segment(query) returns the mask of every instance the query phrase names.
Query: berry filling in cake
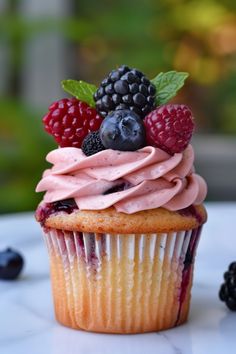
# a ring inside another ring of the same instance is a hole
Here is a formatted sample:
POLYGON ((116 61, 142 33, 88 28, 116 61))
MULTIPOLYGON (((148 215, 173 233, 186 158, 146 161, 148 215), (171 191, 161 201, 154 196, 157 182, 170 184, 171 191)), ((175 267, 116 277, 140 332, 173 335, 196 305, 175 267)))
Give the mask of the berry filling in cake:
POLYGON ((59 212, 64 212, 68 214, 71 214, 74 210, 78 209, 78 208, 74 200, 75 199, 66 199, 68 200, 64 200, 51 203, 44 203, 40 205, 37 209, 36 214, 36 219, 40 222, 42 226, 44 226, 46 219, 53 214, 55 214, 59 212))
POLYGON ((194 217, 200 225, 201 223, 202 225, 203 220, 202 216, 197 212, 197 210, 194 205, 190 205, 189 207, 179 210, 178 213, 183 216, 192 217, 194 217))
POLYGON ((184 262, 184 267, 182 273, 182 278, 180 291, 179 300, 179 309, 175 325, 178 325, 178 322, 180 318, 181 311, 185 298, 189 284, 191 275, 191 268, 193 264, 195 254, 198 242, 201 232, 201 227, 194 231, 189 244, 185 257, 184 262))
MULTIPOLYGON (((74 199, 70 198, 72 199, 68 199, 50 203, 43 203, 37 208, 36 215, 36 219, 42 224, 40 225, 44 225, 47 218, 54 214, 56 214, 59 212, 64 212, 68 214, 70 214, 77 209, 78 209, 78 207, 74 199)), ((122 182, 118 184, 107 190, 102 195, 106 195, 124 191, 132 187, 132 184, 128 182, 122 182)))

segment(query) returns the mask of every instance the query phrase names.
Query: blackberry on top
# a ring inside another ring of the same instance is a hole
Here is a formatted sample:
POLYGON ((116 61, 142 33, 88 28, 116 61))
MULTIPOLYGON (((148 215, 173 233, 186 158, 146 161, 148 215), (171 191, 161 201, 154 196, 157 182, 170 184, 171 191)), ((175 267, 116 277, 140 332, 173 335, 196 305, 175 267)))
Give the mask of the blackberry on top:
POLYGON ((70 98, 65 98, 53 103, 49 108, 49 112, 42 118, 46 131, 53 136, 60 147, 67 147, 80 148, 87 157, 107 149, 123 151, 135 151, 149 145, 161 149, 171 155, 184 151, 189 143, 194 129, 194 120, 192 112, 186 105, 168 103, 183 85, 189 73, 173 71, 164 73, 160 72, 151 81, 140 71, 122 64, 120 67, 111 71, 98 87, 83 81, 70 80, 62 80, 62 88, 74 97, 70 98))
POLYGON ((146 77, 142 72, 134 68, 130 68, 125 65, 121 65, 118 69, 112 70, 109 74, 101 83, 94 95, 94 99, 96 103, 96 108, 100 115, 104 117, 111 111, 124 109, 128 109, 135 112, 137 114, 142 118, 155 108, 155 101, 156 87, 146 77))

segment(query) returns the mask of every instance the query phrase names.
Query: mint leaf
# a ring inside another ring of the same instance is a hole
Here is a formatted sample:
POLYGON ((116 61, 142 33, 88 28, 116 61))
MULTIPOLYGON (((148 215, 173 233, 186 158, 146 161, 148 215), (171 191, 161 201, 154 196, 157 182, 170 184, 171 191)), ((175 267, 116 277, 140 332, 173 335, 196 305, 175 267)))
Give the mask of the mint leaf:
POLYGON ((165 73, 162 72, 157 75, 151 82, 155 85, 156 89, 156 102, 157 106, 159 106, 166 103, 172 98, 176 95, 177 92, 184 84, 185 79, 189 76, 189 74, 185 72, 170 71, 165 73))
POLYGON ((61 83, 63 90, 80 100, 87 103, 90 107, 95 107, 95 103, 94 101, 93 94, 96 92, 97 88, 95 85, 89 84, 83 81, 69 80, 63 80, 61 83))

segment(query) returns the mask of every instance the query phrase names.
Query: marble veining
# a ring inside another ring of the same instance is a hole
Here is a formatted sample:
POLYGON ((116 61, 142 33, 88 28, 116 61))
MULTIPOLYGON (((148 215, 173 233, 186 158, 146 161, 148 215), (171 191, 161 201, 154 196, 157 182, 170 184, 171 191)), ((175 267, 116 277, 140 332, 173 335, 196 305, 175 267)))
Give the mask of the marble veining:
POLYGON ((171 340, 167 334, 167 331, 162 331, 164 332, 156 333, 156 334, 165 338, 167 342, 170 346, 173 352, 173 353, 177 354, 181 354, 182 352, 181 348, 177 347, 171 340))
POLYGON ((54 319, 53 306, 50 290, 48 258, 40 228, 34 220, 32 213, 15 214, 0 217, 0 249, 8 246, 15 247, 25 255, 26 263, 22 275, 17 281, 13 282, 0 281, 0 354, 43 354, 79 354, 83 353, 108 354, 125 353, 140 354, 146 353, 153 354, 205 354, 211 352, 215 354, 235 354, 236 340, 235 342, 236 313, 232 313, 227 310, 223 303, 218 300, 218 290, 222 280, 223 273, 231 261, 236 259, 236 239, 234 231, 236 227, 236 203, 209 203, 207 207, 210 218, 203 231, 197 254, 194 283, 189 323, 167 331, 137 335, 111 335, 90 333, 69 329, 59 325, 54 319))

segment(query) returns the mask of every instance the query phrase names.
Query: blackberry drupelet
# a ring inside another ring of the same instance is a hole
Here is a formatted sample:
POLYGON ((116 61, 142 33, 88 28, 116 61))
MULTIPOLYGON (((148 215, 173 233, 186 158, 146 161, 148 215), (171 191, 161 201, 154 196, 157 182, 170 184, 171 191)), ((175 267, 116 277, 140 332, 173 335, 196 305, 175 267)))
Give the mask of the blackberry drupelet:
POLYGON ((221 301, 225 302, 228 308, 233 311, 236 311, 236 261, 232 263, 229 266, 228 270, 224 273, 224 277, 225 281, 221 286, 219 293, 219 297, 221 301))
POLYGON ((99 131, 95 131, 97 132, 92 132, 87 135, 82 144, 82 150, 86 156, 90 156, 105 149, 105 148, 100 138, 99 131))
POLYGON ((102 81, 100 86, 93 96, 96 103, 96 110, 104 117, 106 117, 108 113, 115 110, 128 109, 135 112, 137 114, 142 118, 155 108, 155 100, 156 88, 146 77, 143 73, 134 68, 130 68, 125 65, 121 65, 118 69, 114 70, 102 81))

